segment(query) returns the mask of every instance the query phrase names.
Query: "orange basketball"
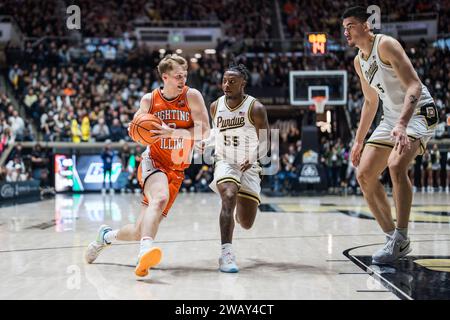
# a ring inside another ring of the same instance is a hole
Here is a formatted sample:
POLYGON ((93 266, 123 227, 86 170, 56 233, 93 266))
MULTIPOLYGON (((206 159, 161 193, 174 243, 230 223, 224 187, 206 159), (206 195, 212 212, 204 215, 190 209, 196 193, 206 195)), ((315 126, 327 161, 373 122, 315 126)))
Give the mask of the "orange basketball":
POLYGON ((156 142, 159 138, 154 138, 154 133, 150 132, 150 130, 154 130, 159 129, 155 125, 157 124, 161 126, 162 122, 159 118, 152 114, 146 113, 148 114, 141 114, 135 117, 130 124, 129 134, 133 141, 145 145, 151 145, 156 142))

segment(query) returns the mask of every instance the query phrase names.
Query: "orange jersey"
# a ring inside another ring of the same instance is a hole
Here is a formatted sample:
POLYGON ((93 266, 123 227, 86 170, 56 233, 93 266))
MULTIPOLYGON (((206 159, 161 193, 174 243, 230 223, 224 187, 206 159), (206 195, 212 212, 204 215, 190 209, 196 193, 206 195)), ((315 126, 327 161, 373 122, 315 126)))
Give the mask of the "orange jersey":
MULTIPOLYGON (((188 104, 187 93, 189 87, 185 86, 179 96, 170 101, 164 98, 159 88, 152 91, 152 104, 150 108, 149 113, 153 114, 159 118, 170 127, 178 129, 188 129, 193 127, 194 123, 191 116, 191 111, 188 104)), ((180 138, 162 138, 148 148, 149 152, 149 157, 168 169, 177 170, 183 170, 190 166, 192 148, 195 140, 180 138)))

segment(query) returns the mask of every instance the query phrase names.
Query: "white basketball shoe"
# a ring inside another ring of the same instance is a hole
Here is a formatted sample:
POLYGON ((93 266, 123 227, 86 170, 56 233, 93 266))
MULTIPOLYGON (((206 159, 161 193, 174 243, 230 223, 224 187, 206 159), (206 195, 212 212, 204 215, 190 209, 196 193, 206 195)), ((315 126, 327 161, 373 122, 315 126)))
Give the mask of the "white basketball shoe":
POLYGON ((237 273, 239 270, 236 264, 236 259, 234 254, 233 254, 230 249, 229 251, 224 252, 219 259, 219 269, 221 272, 230 273, 237 273))
POLYGON ((111 243, 107 243, 104 239, 104 236, 107 232, 112 231, 112 228, 106 225, 101 225, 98 231, 96 240, 90 243, 85 253, 85 258, 86 262, 90 264, 90 263, 94 262, 102 250, 107 247, 111 245, 111 243))
POLYGON ((385 244, 384 247, 377 251, 372 257, 372 264, 388 264, 393 262, 407 255, 412 251, 409 238, 405 238, 396 230, 392 236, 387 235, 388 240, 385 244))

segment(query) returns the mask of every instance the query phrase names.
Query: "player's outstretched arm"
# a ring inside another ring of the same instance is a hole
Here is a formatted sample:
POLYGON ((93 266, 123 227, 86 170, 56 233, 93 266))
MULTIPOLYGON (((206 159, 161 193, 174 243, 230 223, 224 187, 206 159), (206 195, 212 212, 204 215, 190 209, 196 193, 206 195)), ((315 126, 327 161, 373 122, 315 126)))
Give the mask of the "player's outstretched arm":
POLYGON ((351 159, 354 166, 358 166, 362 149, 363 149, 364 140, 371 125, 375 117, 378 107, 378 95, 375 89, 371 88, 369 84, 362 74, 359 62, 359 58, 357 55, 354 60, 354 66, 357 73, 360 79, 360 82, 364 97, 364 103, 362 108, 361 115, 354 141, 351 153, 351 159))

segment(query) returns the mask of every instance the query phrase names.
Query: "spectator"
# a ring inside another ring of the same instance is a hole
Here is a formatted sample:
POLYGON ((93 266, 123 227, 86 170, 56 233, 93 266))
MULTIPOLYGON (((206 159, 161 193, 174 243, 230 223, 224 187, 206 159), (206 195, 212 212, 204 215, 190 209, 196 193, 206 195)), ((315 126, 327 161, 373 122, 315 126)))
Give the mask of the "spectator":
POLYGON ((430 155, 432 174, 432 181, 431 185, 433 189, 434 190, 435 185, 440 193, 442 191, 442 187, 440 181, 442 180, 440 179, 441 173, 441 156, 437 144, 434 144, 431 151, 430 150, 430 155))
POLYGON ((9 118, 9 122, 11 126, 11 129, 17 141, 22 141, 24 136, 25 125, 24 121, 19 115, 18 111, 14 109, 13 115, 9 118))
POLYGON ((38 101, 38 97, 35 93, 33 89, 29 88, 28 92, 24 99, 24 103, 29 111, 27 112, 31 113, 31 112, 34 108, 34 104, 38 101))
POLYGON ((19 68, 18 64, 15 64, 13 68, 11 68, 11 69, 8 76, 10 81, 14 88, 14 89, 18 90, 19 88, 19 84, 23 73, 21 69, 19 68))
POLYGON ((89 142, 91 137, 90 136, 90 122, 89 118, 87 114, 84 114, 83 118, 82 116, 81 133, 81 140, 84 142, 89 142))
POLYGON ((13 168, 9 169, 6 170, 8 170, 7 172, 6 181, 11 182, 15 182, 26 181, 28 180, 28 176, 26 172, 24 172, 24 169, 21 164, 16 163, 13 168))
POLYGON ((0 166, 0 182, 3 182, 7 180, 7 170, 5 166, 0 166))
POLYGON ((425 192, 425 186, 425 182, 427 182, 427 189, 426 189, 429 193, 433 191, 432 184, 432 167, 431 156, 428 150, 429 149, 426 149, 422 157, 422 161, 421 180, 422 192, 425 192))
POLYGON ((128 167, 129 163, 129 160, 131 156, 131 151, 129 146, 128 143, 124 143, 121 150, 120 155, 122 167, 122 171, 126 171, 128 167))
POLYGON ((3 152, 7 147, 15 142, 15 137, 13 133, 12 132, 11 128, 8 127, 4 129, 4 130, 0 135, 0 154, 4 153, 3 152))
POLYGON ((194 184, 195 186, 196 191, 201 192, 208 192, 210 191, 209 184, 212 180, 213 178, 213 172, 212 168, 206 165, 203 165, 197 174, 195 178, 194 184))
POLYGON ((104 149, 101 155, 101 157, 103 161, 103 178, 102 193, 106 193, 106 177, 108 174, 109 180, 109 190, 111 194, 115 192, 114 191, 112 184, 112 169, 114 154, 113 150, 111 149, 111 145, 109 140, 108 140, 104 149))
POLYGON ((99 117, 98 122, 93 128, 92 133, 92 137, 96 140, 94 141, 102 142, 109 138, 110 134, 109 128, 108 127, 105 122, 104 118, 100 118, 99 117))
POLYGON ((110 133, 111 131, 111 140, 115 142, 122 140, 125 138, 125 132, 124 128, 121 124, 119 120, 120 119, 115 118, 112 123, 110 133))
POLYGON ((48 175, 49 174, 48 165, 50 164, 50 160, 47 156, 45 151, 43 150, 41 145, 38 142, 34 147, 31 154, 31 160, 32 178, 36 180, 41 180, 41 186, 49 186, 48 175))
POLYGON ((78 122, 76 117, 74 117, 71 121, 71 126, 72 142, 76 143, 80 143, 81 139, 81 131, 80 126, 78 122))

